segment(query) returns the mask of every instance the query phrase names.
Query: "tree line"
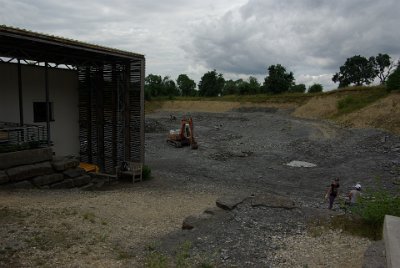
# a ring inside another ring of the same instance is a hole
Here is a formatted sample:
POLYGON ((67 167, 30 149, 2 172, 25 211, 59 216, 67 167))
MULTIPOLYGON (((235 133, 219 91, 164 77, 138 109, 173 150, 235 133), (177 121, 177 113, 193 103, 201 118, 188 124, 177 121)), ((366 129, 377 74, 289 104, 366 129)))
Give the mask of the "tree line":
MULTIPOLYGON (((145 98, 148 100, 154 97, 165 96, 171 97, 178 96, 195 96, 210 97, 226 95, 243 95, 266 94, 295 93, 317 93, 323 91, 323 85, 316 83, 307 88, 304 84, 296 84, 294 77, 293 72, 287 71, 285 67, 280 64, 272 65, 267 68, 267 74, 262 84, 258 81, 256 77, 251 76, 246 80, 241 79, 233 80, 225 80, 223 74, 219 73, 215 70, 209 71, 202 76, 198 84, 198 89, 197 91, 195 81, 185 74, 180 74, 175 81, 168 76, 163 77, 159 75, 150 74, 145 79, 145 98)), ((371 83, 378 77, 381 84, 394 84, 396 88, 400 84, 394 79, 390 79, 394 74, 400 73, 399 64, 392 61, 389 55, 385 54, 379 54, 378 56, 367 59, 359 55, 347 59, 344 65, 340 67, 340 71, 332 77, 333 82, 339 82, 339 88, 354 85, 358 86, 371 83)))
POLYGON ((287 92, 290 93, 305 93, 306 91, 310 93, 322 92, 323 88, 321 84, 314 84, 307 89, 304 84, 296 84, 293 73, 287 71, 284 66, 278 64, 269 66, 267 75, 262 85, 255 77, 251 76, 246 80, 242 79, 232 80, 226 80, 223 75, 215 70, 209 71, 202 76, 198 84, 198 89, 197 91, 195 81, 185 74, 180 74, 175 82, 167 76, 163 77, 159 75, 150 74, 145 79, 145 99, 151 99, 152 97, 167 96, 171 97, 178 96, 200 96, 209 97, 227 95, 243 95, 266 94, 275 94, 287 92))
MULTIPOLYGON (((340 66, 339 71, 333 75, 332 80, 335 83, 339 83, 339 88, 346 87, 353 85, 357 86, 368 85, 372 83, 375 79, 379 79, 380 85, 387 85, 389 90, 391 89, 391 85, 395 81, 396 75, 398 79, 399 68, 400 59, 397 63, 387 54, 382 54, 380 53, 376 56, 372 56, 367 59, 365 56, 357 55, 346 59, 344 65, 340 66)), ((400 85, 397 82, 397 89, 400 85)))

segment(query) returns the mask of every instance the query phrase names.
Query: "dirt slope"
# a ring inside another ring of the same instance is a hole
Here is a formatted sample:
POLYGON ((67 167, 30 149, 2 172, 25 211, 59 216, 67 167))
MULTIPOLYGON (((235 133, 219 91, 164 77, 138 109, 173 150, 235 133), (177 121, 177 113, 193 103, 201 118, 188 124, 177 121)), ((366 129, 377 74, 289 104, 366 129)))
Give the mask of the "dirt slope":
POLYGON ((331 119, 333 116, 335 121, 345 126, 359 128, 378 128, 400 135, 400 92, 393 93, 362 109, 339 117, 335 116, 338 112, 337 106, 337 102, 349 94, 363 94, 362 91, 357 92, 353 91, 340 91, 314 97, 301 106, 293 102, 289 103, 266 102, 260 103, 221 101, 168 101, 162 102, 161 106, 157 111, 178 112, 209 112, 216 113, 227 112, 233 110, 252 108, 266 108, 289 109, 293 109, 292 115, 299 118, 316 119, 331 119))
POLYGON ((214 113, 226 112, 235 109, 246 107, 274 108, 287 109, 295 108, 297 104, 293 103, 259 103, 241 102, 219 101, 165 101, 160 110, 174 112, 172 111, 205 112, 216 112, 214 113))
POLYGON ((363 128, 378 128, 387 130, 400 136, 400 93, 394 93, 385 98, 378 101, 360 110, 344 116, 339 119, 339 122, 343 123, 348 126, 352 127, 363 128))
POLYGON ((292 115, 298 117, 302 118, 317 119, 326 118, 338 112, 337 105, 337 101, 341 99, 341 96, 337 95, 323 95, 319 96, 313 98, 303 105, 296 108, 292 115))
MULTIPOLYGON (((364 128, 377 128, 386 130, 395 134, 400 135, 400 93, 397 92, 377 101, 362 109, 336 118, 335 121, 349 127, 364 128)), ((327 95, 315 97, 313 98, 305 104, 295 109, 295 111, 291 114, 297 117, 315 119, 325 119, 331 117, 337 113, 337 101, 341 99, 344 96, 337 94, 333 94, 331 95, 327 95)))

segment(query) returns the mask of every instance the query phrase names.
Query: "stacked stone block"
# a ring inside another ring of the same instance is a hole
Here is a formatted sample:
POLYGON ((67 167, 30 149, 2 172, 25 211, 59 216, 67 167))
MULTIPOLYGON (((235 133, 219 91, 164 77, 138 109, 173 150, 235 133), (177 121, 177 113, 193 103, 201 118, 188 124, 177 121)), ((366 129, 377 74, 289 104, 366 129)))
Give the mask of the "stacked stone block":
POLYGON ((52 148, 41 148, 39 149, 27 150, 0 154, 0 187, 5 188, 23 188, 28 189, 32 188, 49 189, 54 189, 80 187, 91 184, 92 179, 83 169, 79 168, 79 161, 72 157, 67 157, 53 158, 52 148))

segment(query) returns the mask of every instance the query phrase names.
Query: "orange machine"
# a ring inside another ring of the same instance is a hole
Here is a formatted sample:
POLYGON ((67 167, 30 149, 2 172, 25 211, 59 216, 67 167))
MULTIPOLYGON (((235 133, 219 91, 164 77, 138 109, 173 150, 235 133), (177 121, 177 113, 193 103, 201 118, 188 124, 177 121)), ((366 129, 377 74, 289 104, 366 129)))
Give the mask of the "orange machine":
POLYGON ((184 146, 188 146, 190 145, 192 149, 197 149, 198 147, 197 143, 194 138, 193 125, 193 121, 191 117, 188 120, 184 117, 181 121, 181 125, 180 129, 176 130, 170 130, 167 140, 167 143, 175 147, 180 148, 184 146))
POLYGON ((80 162, 79 167, 83 169, 87 172, 91 172, 98 173, 99 171, 99 167, 97 165, 83 162, 80 162))

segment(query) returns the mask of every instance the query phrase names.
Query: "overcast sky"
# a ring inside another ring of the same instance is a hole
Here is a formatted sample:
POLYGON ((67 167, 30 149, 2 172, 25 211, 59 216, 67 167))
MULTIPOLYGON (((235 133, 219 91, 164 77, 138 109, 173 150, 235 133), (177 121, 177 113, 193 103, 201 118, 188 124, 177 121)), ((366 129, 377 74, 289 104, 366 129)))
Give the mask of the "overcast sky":
POLYGON ((330 79, 349 56, 360 55, 367 57, 374 56, 380 53, 386 53, 396 60, 400 57, 400 0, 288 0, 284 1, 272 0, 144 0, 70 0, 66 1, 54 0, 0 0, 0 24, 17 27, 139 53, 146 55, 146 74, 168 75, 175 80, 179 74, 186 73, 197 83, 205 72, 215 69, 227 79, 247 78, 251 75, 257 77, 261 83, 266 75, 267 67, 273 64, 281 64, 294 73, 297 83, 311 84, 315 82, 323 84, 326 90, 337 87, 330 79))

